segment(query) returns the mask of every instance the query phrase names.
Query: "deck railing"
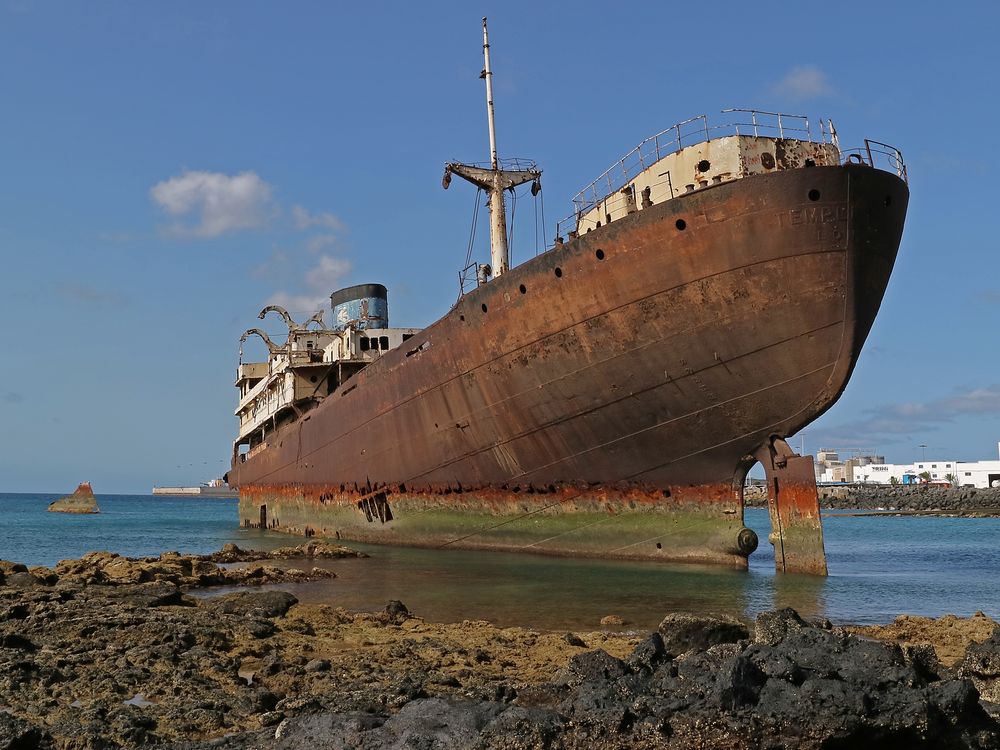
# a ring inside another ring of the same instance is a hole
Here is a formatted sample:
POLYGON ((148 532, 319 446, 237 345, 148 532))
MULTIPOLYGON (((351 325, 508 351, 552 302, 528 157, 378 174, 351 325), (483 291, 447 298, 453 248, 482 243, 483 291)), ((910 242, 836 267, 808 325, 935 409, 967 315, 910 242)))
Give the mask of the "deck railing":
MULTIPOLYGON (((833 144, 839 148, 838 134, 831 121, 819 119, 817 132, 807 116, 740 108, 722 110, 722 115, 729 116, 718 124, 711 124, 706 114, 682 121, 644 140, 573 197, 574 212, 557 223, 556 236, 563 237, 563 227, 570 226, 574 229, 578 218, 624 187, 639 174, 666 156, 680 151, 684 148, 718 138, 735 135, 793 139, 833 144)), ((842 158, 894 172, 905 180, 906 170, 900 151, 894 147, 876 141, 866 140, 864 148, 840 152, 842 158)))
POLYGON ((859 163, 875 168, 896 173, 898 177, 908 182, 907 169, 900 150, 893 146, 865 138, 864 147, 841 150, 841 163, 859 163))
MULTIPOLYGON (((730 135, 763 135, 780 138, 791 137, 812 141, 809 119, 805 116, 746 109, 726 109, 721 114, 734 115, 724 122, 714 125, 710 124, 707 114, 682 121, 642 141, 573 198, 576 213, 583 213, 597 205, 607 196, 623 187, 641 172, 664 157, 691 145, 730 135)), ((832 128, 821 125, 821 138, 823 142, 833 142, 832 128)))

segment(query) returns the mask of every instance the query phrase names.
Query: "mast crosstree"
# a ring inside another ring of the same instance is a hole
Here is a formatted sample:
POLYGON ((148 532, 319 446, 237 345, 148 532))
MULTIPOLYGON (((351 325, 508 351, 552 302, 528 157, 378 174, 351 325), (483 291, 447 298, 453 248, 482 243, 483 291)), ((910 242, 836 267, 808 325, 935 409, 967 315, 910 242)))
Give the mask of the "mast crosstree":
POLYGON ((483 43, 485 66, 480 76, 486 83, 487 108, 491 156, 490 167, 459 163, 447 163, 442 186, 447 190, 453 173, 489 193, 491 254, 491 266, 488 274, 497 277, 506 272, 510 265, 504 192, 529 182, 535 182, 532 189, 535 194, 540 187, 541 171, 533 168, 506 170, 502 169, 497 150, 493 96, 492 75, 490 60, 487 19, 483 17, 483 43))

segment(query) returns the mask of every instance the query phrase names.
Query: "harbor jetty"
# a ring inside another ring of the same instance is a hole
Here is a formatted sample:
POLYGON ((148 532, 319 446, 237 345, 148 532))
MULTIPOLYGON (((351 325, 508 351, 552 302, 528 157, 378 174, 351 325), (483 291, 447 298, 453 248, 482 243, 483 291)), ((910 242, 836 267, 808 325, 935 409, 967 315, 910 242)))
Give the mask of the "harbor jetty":
MULTIPOLYGON (((928 515, 973 517, 986 516, 1000 516, 1000 488, 951 487, 927 484, 913 485, 850 484, 819 486, 820 507, 824 510, 834 510, 893 513, 911 515, 928 515)), ((745 492, 746 507, 765 507, 767 503, 766 491, 761 488, 748 488, 745 492)))
POLYGON ((79 485, 71 495, 64 496, 51 503, 48 507, 47 511, 74 514, 98 514, 100 510, 90 483, 84 482, 79 485))
POLYGON ((154 486, 151 491, 151 495, 158 496, 185 497, 196 497, 213 499, 228 498, 238 498, 238 492, 227 485, 223 479, 214 479, 196 486, 154 486))

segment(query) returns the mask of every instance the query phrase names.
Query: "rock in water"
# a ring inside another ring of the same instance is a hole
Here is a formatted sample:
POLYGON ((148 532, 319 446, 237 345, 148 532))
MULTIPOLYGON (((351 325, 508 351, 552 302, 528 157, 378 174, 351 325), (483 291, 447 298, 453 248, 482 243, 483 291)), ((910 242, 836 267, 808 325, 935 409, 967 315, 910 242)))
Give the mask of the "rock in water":
POLYGON ((65 496, 51 503, 48 507, 48 512, 57 512, 77 514, 95 514, 100 512, 97 502, 89 482, 85 482, 80 484, 72 495, 65 496))

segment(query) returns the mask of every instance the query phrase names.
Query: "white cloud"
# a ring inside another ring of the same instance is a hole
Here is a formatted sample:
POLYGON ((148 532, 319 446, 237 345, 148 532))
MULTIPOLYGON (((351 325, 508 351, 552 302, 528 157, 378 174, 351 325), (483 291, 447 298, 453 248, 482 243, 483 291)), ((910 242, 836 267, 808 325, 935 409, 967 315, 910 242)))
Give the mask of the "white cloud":
POLYGON ((284 291, 277 292, 268 299, 266 304, 278 305, 283 307, 294 316, 304 317, 329 306, 329 294, 337 289, 344 277, 350 272, 352 265, 349 260, 325 255, 320 256, 316 265, 307 271, 304 278, 305 286, 309 291, 303 294, 291 294, 284 291))
POLYGON ((254 267, 250 270, 250 274, 255 277, 263 279, 271 279, 276 275, 288 268, 290 261, 289 255, 283 249, 276 249, 268 259, 254 267))
POLYGON ((923 402, 910 402, 884 405, 866 410, 864 415, 856 420, 827 428, 815 428, 810 431, 814 439, 831 444, 884 444, 896 442, 907 436, 924 433, 938 429, 944 424, 954 423, 959 418, 995 415, 1000 414, 1000 383, 985 387, 961 389, 954 394, 923 402))
POLYGON ((808 65, 793 68, 784 78, 773 87, 774 93, 798 99, 806 99, 822 97, 833 93, 833 89, 829 83, 826 74, 816 66, 808 65))
POLYGON ((306 248, 308 252, 315 254, 321 251, 332 247, 337 244, 338 238, 332 234, 321 234, 309 238, 306 242, 306 248))
POLYGON ((251 170, 234 175, 202 171, 187 171, 154 185, 150 191, 151 198, 172 217, 193 219, 193 223, 179 223, 170 228, 176 233, 201 237, 215 237, 228 232, 250 229, 264 225, 273 217, 277 210, 272 198, 272 187, 251 170))
POLYGON ((298 205, 292 206, 292 215, 294 223, 297 229, 307 229, 313 227, 317 227, 340 231, 344 228, 343 222, 334 215, 328 212, 324 212, 316 214, 312 214, 306 209, 298 205))
POLYGON ((322 255, 316 266, 307 273, 306 282, 312 289, 327 290, 327 294, 333 293, 334 288, 351 269, 351 262, 345 259, 322 255))
POLYGON ((265 305, 275 305, 285 308, 295 320, 307 318, 316 312, 328 306, 329 296, 321 294, 310 294, 294 295, 280 290, 266 300, 265 305))

